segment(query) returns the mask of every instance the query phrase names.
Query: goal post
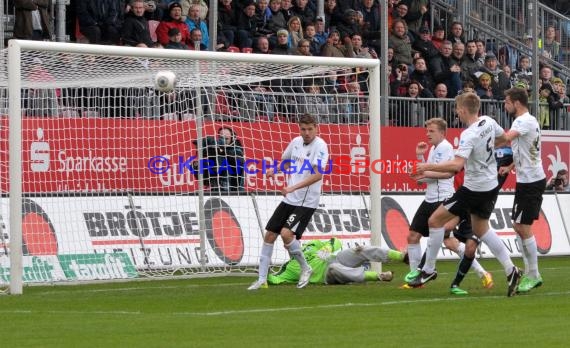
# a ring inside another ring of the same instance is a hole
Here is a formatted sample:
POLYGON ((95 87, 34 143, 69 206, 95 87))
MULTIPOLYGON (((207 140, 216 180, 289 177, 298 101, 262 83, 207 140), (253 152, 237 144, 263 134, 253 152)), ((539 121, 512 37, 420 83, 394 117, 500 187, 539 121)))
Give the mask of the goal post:
MULTIPOLYGON (((380 65, 378 60, 190 51, 11 40, 7 51, 1 55, 0 88, 0 99, 8 99, 8 114, 0 126, 8 128, 8 139, 0 142, 0 186, 2 193, 0 216, 4 216, 3 246, 9 255, 0 255, 0 285, 9 284, 11 294, 22 294, 24 283, 50 283, 256 271, 266 221, 279 202, 285 175, 269 181, 263 174, 268 167, 279 166, 281 153, 292 138, 298 135, 297 116, 309 112, 319 119, 319 135, 328 142, 331 160, 324 182, 321 205, 302 239, 340 238, 346 246, 356 243, 381 244, 380 174, 358 161, 367 158, 369 163, 380 158, 380 65), (161 70, 174 72, 177 84, 172 91, 157 91, 154 79, 161 70)), ((280 265, 288 258, 278 245, 271 264, 280 265)))

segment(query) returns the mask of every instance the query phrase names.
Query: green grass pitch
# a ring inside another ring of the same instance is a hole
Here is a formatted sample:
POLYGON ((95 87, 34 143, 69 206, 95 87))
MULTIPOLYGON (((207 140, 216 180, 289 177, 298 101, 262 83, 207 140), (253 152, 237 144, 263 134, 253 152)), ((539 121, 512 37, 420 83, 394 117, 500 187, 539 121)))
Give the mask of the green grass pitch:
MULTIPOLYGON (((466 277, 463 288, 471 293, 466 297, 452 297, 447 291, 458 263, 449 261, 438 263, 439 277, 422 289, 404 290, 398 288, 407 269, 405 265, 384 265, 384 270, 391 269, 397 273, 393 282, 338 286, 310 286, 299 290, 294 285, 276 286, 254 292, 245 290, 254 277, 225 277, 70 286, 49 286, 25 287, 23 296, 0 296, 0 347, 220 347, 224 348, 245 347, 547 347, 568 347, 570 339, 570 257, 539 258, 545 284, 528 295, 507 298, 505 275, 496 260, 483 260, 481 264, 494 274, 495 288, 488 290, 482 288, 478 279, 473 273, 466 277)), ((515 263, 521 266, 522 260, 516 259, 515 263)))

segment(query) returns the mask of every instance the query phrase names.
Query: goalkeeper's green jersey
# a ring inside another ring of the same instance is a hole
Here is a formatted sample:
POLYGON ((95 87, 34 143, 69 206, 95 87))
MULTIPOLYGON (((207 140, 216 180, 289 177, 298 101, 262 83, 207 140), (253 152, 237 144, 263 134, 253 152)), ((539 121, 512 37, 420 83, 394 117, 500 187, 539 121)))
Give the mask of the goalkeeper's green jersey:
MULTIPOLYGON (((334 260, 335 256, 342 248, 342 243, 336 237, 325 241, 316 240, 312 240, 303 245, 303 253, 307 262, 313 270, 313 272, 310 278, 310 283, 316 284, 325 282, 326 272, 330 261, 334 260)), ((291 259, 281 267, 278 273, 268 276, 268 284, 297 283, 299 279, 301 271, 300 265, 295 259, 291 259)))

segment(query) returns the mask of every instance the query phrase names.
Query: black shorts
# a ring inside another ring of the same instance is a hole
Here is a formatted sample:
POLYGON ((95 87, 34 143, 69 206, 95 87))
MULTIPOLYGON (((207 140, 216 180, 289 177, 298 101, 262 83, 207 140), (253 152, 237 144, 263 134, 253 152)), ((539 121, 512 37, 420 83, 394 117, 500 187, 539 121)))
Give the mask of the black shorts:
POLYGON ((512 212, 512 218, 513 222, 527 225, 531 225, 533 221, 538 219, 540 214, 541 206, 546 185, 546 179, 542 179, 532 183, 516 183, 514 202, 512 212))
POLYGON ((311 219, 316 209, 302 206, 295 206, 282 202, 281 202, 267 223, 265 230, 280 234, 282 228, 286 228, 292 231, 296 235, 296 239, 300 239, 304 231, 311 219))
POLYGON ((413 218, 412 222, 410 226, 410 231, 414 231, 419 233, 425 237, 429 237, 429 231, 428 220, 435 210, 440 206, 442 202, 429 203, 424 200, 416 212, 413 218))
POLYGON ((472 191, 461 185, 452 197, 443 202, 444 207, 452 214, 458 216, 467 213, 475 215, 483 219, 488 219, 493 211, 497 198, 499 190, 498 186, 490 191, 479 192, 477 191, 472 191))
POLYGON ((467 240, 472 240, 479 244, 481 240, 473 233, 472 229, 470 216, 467 212, 463 212, 459 217, 460 220, 457 226, 453 232, 453 236, 459 240, 460 242, 467 243, 467 240))

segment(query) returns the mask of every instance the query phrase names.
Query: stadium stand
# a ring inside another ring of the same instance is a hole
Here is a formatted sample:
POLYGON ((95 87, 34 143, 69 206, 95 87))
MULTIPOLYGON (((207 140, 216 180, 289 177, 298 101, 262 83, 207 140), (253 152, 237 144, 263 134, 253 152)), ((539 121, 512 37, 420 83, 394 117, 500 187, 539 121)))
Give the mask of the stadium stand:
MULTIPOLYGON (((509 122, 501 106, 502 90, 512 86, 520 86, 536 92, 528 65, 533 45, 538 46, 540 65, 540 84, 551 86, 552 93, 546 102, 550 120, 543 128, 570 130, 568 111, 570 107, 567 85, 570 77, 570 25, 568 1, 541 1, 538 10, 538 28, 531 30, 528 18, 528 1, 507 2, 496 0, 393 0, 389 2, 390 43, 394 56, 389 62, 393 72, 389 75, 391 91, 390 124, 420 126, 425 116, 446 116, 451 126, 460 126, 453 115, 439 114, 451 110, 450 106, 441 107, 442 102, 448 103, 467 86, 480 94, 487 112, 508 128, 509 122), (410 99, 408 85, 419 83, 422 93, 410 99), (436 86, 442 82, 447 90, 445 97, 436 95, 436 86), (487 87, 481 86, 488 76, 491 82, 487 87), (407 116, 402 119, 402 109, 407 116), (399 24, 403 21, 403 30, 399 24)), ((242 1, 220 0, 218 4, 219 26, 217 42, 228 42, 226 51, 247 53, 256 52, 258 38, 267 35, 272 53, 289 54, 296 51, 295 43, 302 39, 309 39, 312 55, 318 55, 329 39, 328 54, 369 58, 372 51, 377 56, 379 50, 380 8, 377 0, 325 1, 323 18, 317 18, 317 1, 297 0, 272 0, 242 1), (281 31, 288 33, 288 44, 278 43, 275 35, 267 34, 281 31), (290 18, 301 18, 296 22, 298 27, 292 28, 290 18), (338 42, 332 42, 336 34, 328 38, 328 33, 339 33, 338 42)), ((152 40, 156 41, 156 28, 163 16, 167 17, 174 0, 153 1, 154 7, 148 7, 144 15, 147 19, 152 40)), ((4 41, 11 38, 17 14, 18 1, 5 1, 0 31, 4 41)), ((87 42, 79 29, 78 21, 72 16, 74 27, 71 36, 78 42, 87 42)), ((115 7, 120 23, 128 9, 124 1, 117 0, 115 7)), ((72 11, 79 1, 72 1, 68 8, 72 11)), ((208 8, 209 3, 201 1, 202 8, 208 8)), ((54 17, 53 6, 50 11, 54 17)))

